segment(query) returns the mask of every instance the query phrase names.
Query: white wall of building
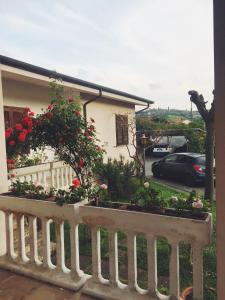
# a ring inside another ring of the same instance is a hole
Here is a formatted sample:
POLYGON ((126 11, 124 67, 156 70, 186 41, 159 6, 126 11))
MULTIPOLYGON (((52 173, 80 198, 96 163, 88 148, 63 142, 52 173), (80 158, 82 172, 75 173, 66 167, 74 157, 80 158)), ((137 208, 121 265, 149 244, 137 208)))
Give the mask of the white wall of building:
MULTIPOLYGON (((87 107, 87 117, 95 119, 95 123, 98 137, 101 141, 101 145, 103 144, 107 153, 106 157, 109 157, 118 159, 122 154, 126 159, 130 159, 128 153, 126 146, 116 146, 116 131, 115 114, 128 114, 129 119, 133 119, 135 115, 135 108, 134 104, 125 103, 113 100, 104 100, 100 99, 91 103, 87 107)), ((50 101, 49 88, 47 87, 25 82, 13 80, 14 79, 3 78, 2 82, 3 90, 3 102, 4 106, 22 107, 30 107, 34 113, 40 113, 42 108, 46 108, 50 101)), ((79 95, 79 92, 74 90, 66 90, 67 94, 79 95)), ((51 158, 53 157, 52 151, 46 154, 51 158)), ((133 146, 129 146, 132 154, 134 151, 133 146)), ((131 135, 128 140, 131 141, 131 135)))
MULTIPOLYGON (((127 115, 130 122, 134 119, 135 115, 135 107, 133 104, 129 104, 121 102, 117 102, 108 100, 101 100, 101 99, 91 103, 87 105, 87 121, 91 117, 95 119, 95 123, 98 136, 105 149, 107 153, 107 157, 119 159, 120 155, 124 156, 128 160, 130 159, 127 148, 126 146, 116 146, 116 125, 115 118, 116 114, 121 115, 127 115)), ((133 155, 135 149, 130 144, 129 146, 130 150, 133 155)), ((131 134, 129 132, 129 143, 131 142, 132 138, 131 134)))

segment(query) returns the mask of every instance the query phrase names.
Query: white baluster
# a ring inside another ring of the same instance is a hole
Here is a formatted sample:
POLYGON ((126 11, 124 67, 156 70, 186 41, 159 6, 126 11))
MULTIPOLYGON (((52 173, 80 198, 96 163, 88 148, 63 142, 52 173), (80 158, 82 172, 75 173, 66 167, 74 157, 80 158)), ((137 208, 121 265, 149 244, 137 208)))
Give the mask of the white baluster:
POLYGON ((60 175, 61 179, 61 187, 63 190, 64 186, 64 168, 63 166, 60 170, 61 176, 60 175))
POLYGON ((200 245, 196 243, 192 245, 193 259, 193 299, 196 300, 203 300, 203 247, 200 245))
POLYGON ((73 171, 71 167, 69 167, 69 185, 72 185, 73 175, 72 176, 72 171, 73 171))
POLYGON ((157 295, 157 242, 155 236, 148 235, 147 238, 148 260, 148 284, 149 294, 154 297, 157 295))
POLYGON ((40 262, 38 258, 37 238, 37 218, 34 216, 29 216, 29 235, 30 253, 30 261, 33 263, 40 264, 40 262))
POLYGON ((59 220, 57 220, 55 221, 56 227, 56 244, 57 250, 56 248, 57 254, 57 268, 64 270, 65 268, 65 264, 64 247, 64 222, 59 220))
POLYGON ((59 189, 60 187, 59 173, 59 169, 57 167, 56 172, 56 188, 59 189))
POLYGON ((66 179, 65 184, 67 188, 69 185, 68 171, 68 166, 66 166, 65 171, 65 181, 66 179))
POLYGON ((42 231, 43 249, 43 265, 48 268, 53 268, 53 266, 51 262, 51 257, 50 240, 50 235, 49 226, 50 220, 49 220, 46 218, 42 218, 42 231))
POLYGON ((33 182, 33 174, 31 174, 30 177, 30 181, 33 182))
POLYGON ((41 173, 39 171, 37 174, 37 182, 39 182, 40 184, 41 180, 41 173))
POLYGON ((127 252, 128 258, 128 285, 130 289, 136 289, 137 285, 137 261, 136 242, 136 235, 132 232, 128 232, 127 235, 127 248, 128 254, 127 252))
POLYGON ((118 284, 118 277, 119 279, 118 270, 118 245, 117 232, 113 230, 109 230, 109 279, 111 284, 117 286, 118 284))
POLYGON ((78 224, 70 223, 70 234, 71 252, 71 277, 76 280, 80 279, 83 274, 84 273, 80 270, 79 255, 79 247, 78 228, 78 224))
POLYGON ((54 187, 55 187, 55 170, 53 169, 49 172, 51 172, 51 186, 54 187))
POLYGON ((169 274, 170 275, 169 280, 170 290, 171 300, 175 300, 180 299, 180 289, 179 270, 179 242, 175 241, 170 241, 171 251, 170 257, 169 274))
POLYGON ((93 275, 92 275, 94 280, 99 281, 99 280, 101 276, 101 262, 100 243, 100 231, 98 228, 94 227, 91 229, 92 243, 92 271, 93 275))
POLYGON ((43 186, 46 187, 47 186, 46 173, 44 170, 42 173, 43 182, 43 186))
POLYGON ((25 249, 25 240, 24 223, 24 215, 18 214, 16 216, 17 224, 17 228, 18 248, 18 259, 23 260, 21 261, 26 262, 28 260, 26 256, 25 249))
POLYGON ((13 230, 13 214, 10 212, 5 212, 5 216, 6 232, 6 242, 7 252, 7 256, 14 259, 16 256, 14 250, 13 230))

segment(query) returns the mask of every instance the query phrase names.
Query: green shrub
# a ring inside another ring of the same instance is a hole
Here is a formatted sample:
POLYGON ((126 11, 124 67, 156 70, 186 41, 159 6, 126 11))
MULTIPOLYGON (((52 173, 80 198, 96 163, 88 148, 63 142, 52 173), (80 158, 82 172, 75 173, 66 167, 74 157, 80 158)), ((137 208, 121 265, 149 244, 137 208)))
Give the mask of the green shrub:
POLYGON ((111 197, 112 201, 129 201, 131 197, 135 191, 137 185, 134 179, 135 171, 135 163, 132 161, 125 161, 122 155, 119 160, 115 160, 109 159, 107 163, 102 163, 102 162, 98 164, 95 170, 96 175, 100 182, 107 184, 109 193, 111 197))

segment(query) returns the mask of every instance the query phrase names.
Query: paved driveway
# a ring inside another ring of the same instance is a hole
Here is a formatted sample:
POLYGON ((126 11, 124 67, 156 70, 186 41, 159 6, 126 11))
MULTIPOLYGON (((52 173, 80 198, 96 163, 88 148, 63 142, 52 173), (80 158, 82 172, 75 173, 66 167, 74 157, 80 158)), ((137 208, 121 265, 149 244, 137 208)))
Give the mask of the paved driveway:
POLYGON ((166 179, 156 178, 154 178, 151 169, 152 163, 160 159, 161 158, 152 158, 146 157, 146 167, 145 165, 146 171, 146 177, 151 178, 155 181, 169 186, 173 188, 178 190, 190 192, 194 189, 198 191, 201 194, 205 193, 204 192, 204 188, 202 187, 189 187, 179 182, 174 181, 166 179))

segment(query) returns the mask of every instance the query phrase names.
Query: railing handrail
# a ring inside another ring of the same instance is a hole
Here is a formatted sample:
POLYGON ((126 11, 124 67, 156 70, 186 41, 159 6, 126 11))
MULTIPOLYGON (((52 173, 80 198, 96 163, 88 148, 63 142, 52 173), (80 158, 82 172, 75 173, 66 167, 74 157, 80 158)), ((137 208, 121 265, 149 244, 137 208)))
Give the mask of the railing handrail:
POLYGON ((80 203, 58 206, 54 202, 13 197, 3 194, 0 198, 0 209, 5 215, 6 254, 0 257, 0 266, 59 286, 77 290, 81 288, 84 293, 103 299, 109 299, 118 300, 122 299, 145 300, 180 300, 179 244, 182 240, 187 242, 192 246, 193 269, 193 299, 203 300, 203 250, 210 242, 212 221, 210 213, 206 219, 201 221, 197 220, 163 216, 145 213, 87 206, 80 203), (158 236, 166 238, 170 246, 169 267, 169 290, 170 296, 161 295, 158 291, 157 282, 157 240, 158 236), (92 249, 92 277, 80 270, 79 243, 78 224, 86 224, 90 228, 92 249), (144 290, 138 286, 137 277, 137 251, 136 242, 138 234, 145 235, 147 242, 147 261, 148 287, 144 290), (118 250, 118 230, 126 233, 128 264, 128 281, 126 285, 121 283, 118 270, 120 254, 118 250), (102 277, 101 264, 101 237, 100 228, 108 230, 109 253, 109 280, 102 277), (65 220, 70 224, 70 238, 71 266, 68 270, 65 264, 64 225, 65 220), (51 221, 55 223, 56 229, 56 249, 57 261, 55 266, 51 261, 50 226, 51 221), (43 261, 39 261, 38 252, 37 233, 37 218, 41 219, 43 261), (28 217, 30 254, 26 254, 25 229, 25 217, 28 217), (15 251, 15 247, 13 219, 16 220, 18 237, 17 246, 17 255, 15 251))

